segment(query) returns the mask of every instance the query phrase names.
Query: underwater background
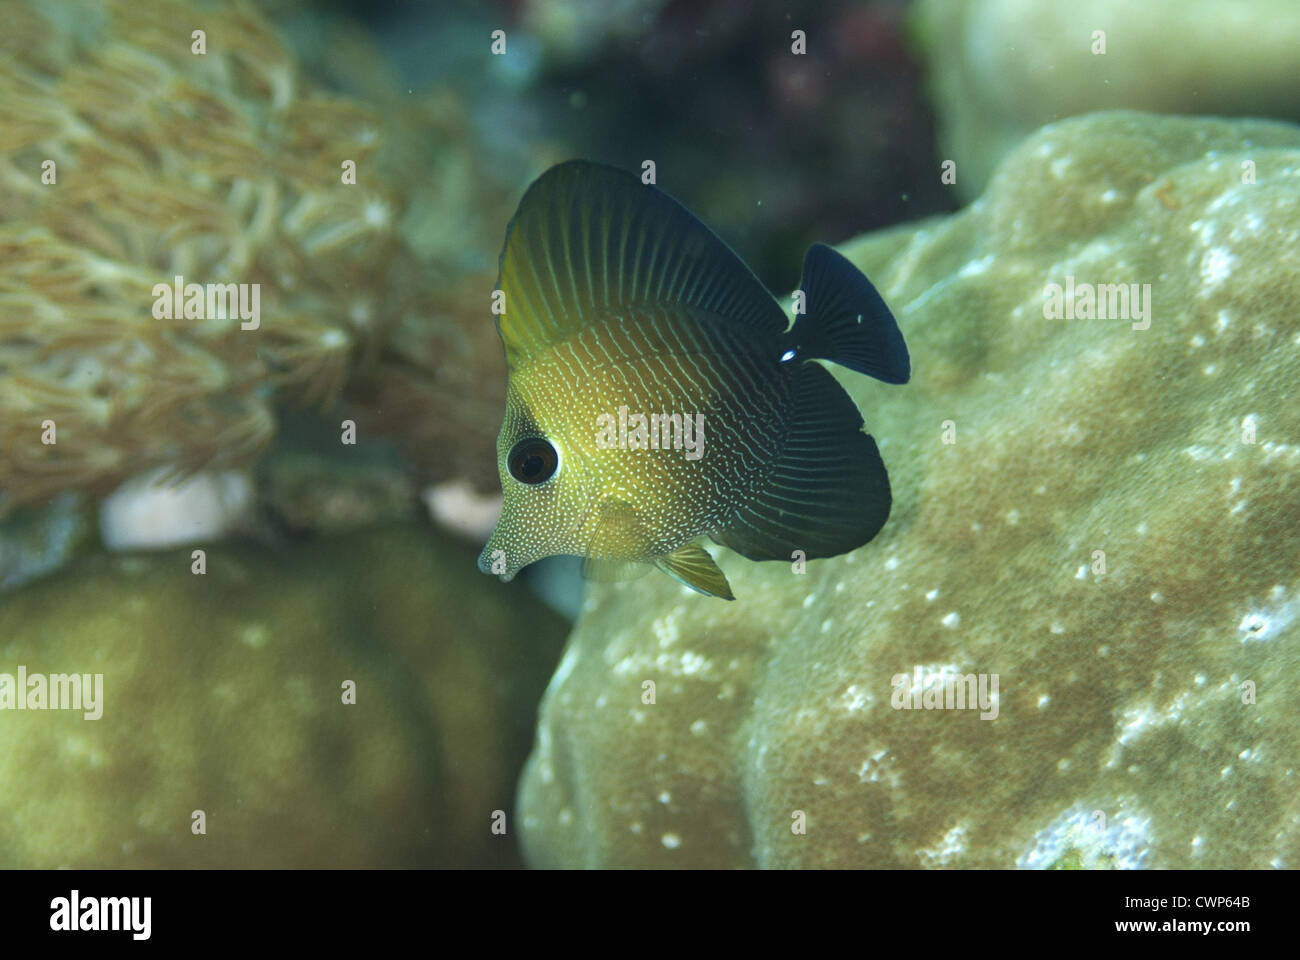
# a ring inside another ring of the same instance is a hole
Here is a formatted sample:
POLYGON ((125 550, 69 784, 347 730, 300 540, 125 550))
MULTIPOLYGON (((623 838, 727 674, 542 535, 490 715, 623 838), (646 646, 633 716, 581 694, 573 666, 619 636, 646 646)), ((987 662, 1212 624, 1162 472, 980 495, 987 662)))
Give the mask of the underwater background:
POLYGON ((457 3, 134 0, 0 0, 0 867, 858 867, 1283 868, 1300 866, 1300 396, 1300 7, 1291 0, 780 2, 773 0, 521 0, 457 3), (859 407, 889 469, 894 508, 881 534, 859 550, 821 561, 754 563, 710 544, 738 599, 706 598, 659 574, 616 584, 584 582, 576 558, 548 558, 504 584, 474 567, 502 504, 496 449, 508 372, 490 306, 505 229, 530 182, 571 157, 643 171, 711 227, 786 307, 810 243, 832 243, 875 282, 908 340, 913 380, 900 388, 828 367, 859 407), (175 281, 258 285, 260 318, 157 309, 175 281), (101 677, 99 714, 38 704, 23 677, 101 677), (945 708, 943 693, 957 677, 997 678, 991 708, 945 708))

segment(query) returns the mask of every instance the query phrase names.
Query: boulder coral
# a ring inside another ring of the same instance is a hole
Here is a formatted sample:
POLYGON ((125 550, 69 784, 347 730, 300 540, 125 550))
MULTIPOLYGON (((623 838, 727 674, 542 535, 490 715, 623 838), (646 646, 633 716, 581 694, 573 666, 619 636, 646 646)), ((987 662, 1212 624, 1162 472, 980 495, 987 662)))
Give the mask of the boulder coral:
POLYGON ((913 13, 914 34, 928 61, 944 156, 958 163, 957 189, 966 199, 979 195, 1003 155, 1044 123, 1092 111, 1126 108, 1160 113, 1274 117, 1300 121, 1300 87, 1296 82, 1300 41, 1300 8, 1291 0, 1242 0, 1227 6, 1215 0, 1071 0, 1065 3, 1036 0, 918 0, 913 13))
POLYGON ((894 481, 894 514, 878 539, 849 555, 806 563, 751 563, 713 547, 738 599, 722 604, 655 578, 594 588, 544 699, 537 739, 519 791, 526 857, 533 866, 755 867, 1300 867, 1300 709, 1300 401, 1300 129, 1286 124, 1111 112, 1073 119, 1042 129, 1005 159, 982 198, 959 214, 869 236, 844 248, 892 304, 913 354, 914 381, 900 389, 834 370, 862 408, 894 481), (957 676, 987 681, 985 709, 929 709, 957 676), (1127 307, 1107 292, 1132 283, 1127 307), (1085 288, 1098 293, 1104 309, 1086 308, 1085 288))
POLYGON ((332 868, 520 865, 511 801, 542 691, 568 626, 521 587, 500 584, 478 575, 470 547, 407 524, 310 542, 279 552, 229 546, 208 549, 205 574, 195 574, 189 551, 130 556, 94 555, 0 603, 0 705, 9 697, 6 675, 103 674, 98 720, 75 710, 0 709, 0 868, 332 868), (344 703, 347 682, 354 684, 354 703, 344 703), (195 811, 202 811, 204 832, 195 832, 195 811))

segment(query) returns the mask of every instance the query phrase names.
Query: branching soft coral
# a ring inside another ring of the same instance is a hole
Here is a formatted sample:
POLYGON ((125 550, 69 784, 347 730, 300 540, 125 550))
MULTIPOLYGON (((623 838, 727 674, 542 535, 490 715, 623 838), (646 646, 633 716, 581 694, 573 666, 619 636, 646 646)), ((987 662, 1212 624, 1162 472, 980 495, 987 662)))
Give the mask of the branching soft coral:
POLYGON ((273 438, 277 395, 328 407, 343 391, 359 344, 371 358, 393 322, 386 280, 395 257, 409 257, 396 234, 398 203, 369 177, 365 187, 342 183, 342 162, 351 160, 364 170, 381 143, 381 120, 364 106, 313 90, 266 22, 246 3, 200 6, 155 0, 73 1, 47 11, 38 3, 8 2, 0 12, 0 408, 0 513, 71 487, 101 493, 132 473, 165 464, 181 471, 247 462, 273 438), (259 284, 261 324, 241 330, 238 318, 156 318, 152 289, 181 275, 187 283, 259 284), (191 52, 191 31, 205 30, 207 54, 191 52), (42 423, 55 421, 57 443, 42 444, 42 423), (47 160, 54 162, 55 183, 42 182, 47 160))

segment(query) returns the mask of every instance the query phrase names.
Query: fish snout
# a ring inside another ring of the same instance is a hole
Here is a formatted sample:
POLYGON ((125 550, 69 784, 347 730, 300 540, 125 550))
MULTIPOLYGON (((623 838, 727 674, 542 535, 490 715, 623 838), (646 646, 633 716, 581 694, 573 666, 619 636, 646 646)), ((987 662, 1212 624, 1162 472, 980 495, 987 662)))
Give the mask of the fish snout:
POLYGON ((508 582, 514 578, 521 565, 511 563, 509 555, 501 544, 498 534, 494 532, 482 551, 477 562, 478 567, 481 572, 497 576, 504 582, 508 582))
POLYGON ((511 528, 500 523, 493 532, 478 559, 478 567, 480 571, 499 577, 504 583, 512 580, 521 569, 550 554, 545 544, 533 542, 529 537, 522 538, 507 536, 506 530, 511 528))

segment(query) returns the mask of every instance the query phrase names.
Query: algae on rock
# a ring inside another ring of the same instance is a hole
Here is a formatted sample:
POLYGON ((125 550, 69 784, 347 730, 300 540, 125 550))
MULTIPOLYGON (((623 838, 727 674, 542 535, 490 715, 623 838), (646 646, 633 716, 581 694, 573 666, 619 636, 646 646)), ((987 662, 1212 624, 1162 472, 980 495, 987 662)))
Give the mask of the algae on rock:
POLYGON ((881 536, 852 554, 806 564, 750 563, 714 546, 738 599, 726 605, 652 579, 594 589, 544 700, 537 742, 519 792, 526 855, 533 866, 1300 867, 1300 712, 1295 703, 1300 664, 1300 128, 1280 123, 1176 118, 1121 112, 1076 118, 1041 130, 1004 161, 984 197, 960 214, 867 237, 845 248, 892 304, 912 350, 914 381, 899 389, 831 368, 860 405, 891 474, 896 503, 881 536), (894 680, 920 669, 926 684, 951 674, 999 677, 996 720, 969 710, 893 710, 894 680), (1149 328, 1137 317, 1046 319, 1048 285, 1150 284, 1149 328))
POLYGON ((542 689, 557 657, 567 624, 526 592, 480 576, 470 548, 410 524, 306 543, 280 553, 234 547, 210 548, 204 575, 193 574, 189 551, 130 556, 96 555, 6 598, 0 608, 0 674, 103 674, 102 717, 88 720, 79 711, 1 710, 0 726, 0 868, 399 867, 519 865, 512 798, 542 689), (505 835, 491 832, 496 809, 507 814, 505 835), (195 810, 205 812, 206 834, 190 831, 195 810), (344 681, 355 682, 355 704, 343 703, 344 681))

